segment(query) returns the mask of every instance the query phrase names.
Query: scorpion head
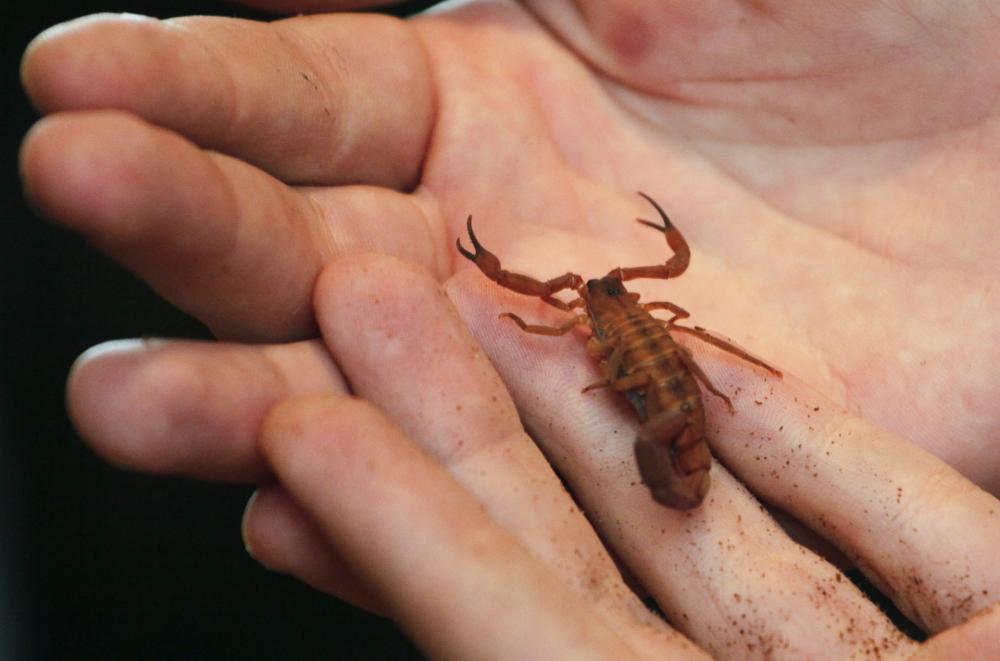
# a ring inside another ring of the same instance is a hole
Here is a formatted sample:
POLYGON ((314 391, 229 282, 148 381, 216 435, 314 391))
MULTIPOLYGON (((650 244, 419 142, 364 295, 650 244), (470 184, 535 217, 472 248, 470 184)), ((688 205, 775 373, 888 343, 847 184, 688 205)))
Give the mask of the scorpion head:
POLYGON ((635 306, 635 297, 627 291, 619 278, 613 277, 605 277, 600 279, 592 279, 587 282, 585 291, 581 292, 586 300, 589 313, 596 323, 596 327, 600 328, 604 326, 603 320, 612 315, 627 313, 635 306))
POLYGON ((607 277, 599 279, 592 279, 587 282, 587 288, 590 300, 597 298, 616 298, 628 293, 619 278, 611 277, 607 277))

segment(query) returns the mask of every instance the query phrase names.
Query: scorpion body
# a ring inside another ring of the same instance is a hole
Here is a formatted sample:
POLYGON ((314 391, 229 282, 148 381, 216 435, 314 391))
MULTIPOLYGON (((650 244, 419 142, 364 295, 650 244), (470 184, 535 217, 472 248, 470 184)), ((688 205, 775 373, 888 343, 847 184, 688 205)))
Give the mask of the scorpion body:
POLYGON ((674 278, 685 272, 691 255, 686 242, 656 202, 640 192, 656 208, 664 223, 663 227, 642 219, 638 221, 663 232, 674 254, 665 264, 644 267, 616 268, 605 277, 584 282, 580 275, 569 273, 545 282, 501 269, 499 259, 480 245, 472 230, 471 215, 466 225, 476 253, 469 253, 457 242, 459 251, 497 284, 522 294, 538 297, 561 310, 584 308, 586 312, 557 327, 529 325, 512 313, 502 313, 526 332, 548 335, 562 335, 579 325, 586 325, 593 331, 587 346, 592 356, 599 357, 602 380, 585 387, 584 392, 604 387, 623 392, 643 420, 634 448, 640 474, 657 502, 672 508, 686 510, 700 505, 709 488, 712 457, 705 439, 705 413, 698 381, 726 402, 731 414, 734 410, 730 398, 713 386, 688 349, 675 342, 670 331, 688 333, 761 367, 780 377, 781 373, 732 344, 700 328, 677 325, 676 321, 690 316, 686 311, 670 302, 638 303, 639 296, 626 290, 622 281, 638 278, 674 278), (552 295, 565 289, 575 290, 580 297, 568 304, 552 295), (650 310, 669 310, 674 316, 665 322, 650 315, 650 310))
POLYGON ((635 452, 641 475, 657 501, 671 508, 688 509, 700 504, 710 485, 711 454, 704 440, 705 418, 701 392, 694 376, 700 370, 685 349, 675 342, 663 324, 635 301, 617 278, 607 277, 587 282, 589 310, 594 332, 588 346, 591 354, 602 358, 601 371, 605 379, 587 388, 606 387, 623 391, 644 422, 635 443, 635 452))

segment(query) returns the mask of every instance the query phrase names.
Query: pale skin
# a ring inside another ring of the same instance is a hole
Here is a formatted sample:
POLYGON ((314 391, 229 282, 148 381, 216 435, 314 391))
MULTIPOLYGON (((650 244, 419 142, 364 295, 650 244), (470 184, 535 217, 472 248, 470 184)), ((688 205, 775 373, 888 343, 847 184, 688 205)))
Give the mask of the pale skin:
POLYGON ((32 45, 24 64, 25 88, 46 116, 26 139, 21 159, 26 190, 43 213, 91 240, 226 339, 259 344, 142 343, 87 355, 69 379, 69 407, 80 432, 101 455, 131 469, 265 483, 247 512, 244 531, 251 551, 266 565, 395 618, 432 658, 658 658, 701 659, 996 658, 1000 644, 1000 563, 997 393, 998 259, 997 21, 987 5, 609 2, 551 2, 473 6, 407 23, 361 16, 306 16, 268 25, 205 17, 166 22, 108 17, 64 27, 32 45), (728 336, 786 373, 780 381, 732 356, 679 336, 737 411, 706 394, 709 439, 718 463, 706 503, 689 514, 660 508, 638 482, 630 452, 638 420, 615 392, 580 392, 599 377, 581 329, 557 338, 525 334, 497 313, 512 310, 530 323, 561 325, 566 314, 488 282, 453 249, 471 211, 481 241, 510 268, 544 279, 569 271, 596 278, 613 268, 662 263, 670 251, 633 218, 646 213, 636 189, 659 200, 692 247, 691 268, 676 280, 629 283, 647 301, 671 301, 692 313, 692 322, 728 336), (912 618, 936 636, 922 647, 907 641, 825 561, 791 542, 749 494, 787 510, 857 563, 912 618), (649 615, 617 571, 610 552, 663 608, 674 628, 649 615), (588 517, 569 499, 551 466, 564 478, 588 517))

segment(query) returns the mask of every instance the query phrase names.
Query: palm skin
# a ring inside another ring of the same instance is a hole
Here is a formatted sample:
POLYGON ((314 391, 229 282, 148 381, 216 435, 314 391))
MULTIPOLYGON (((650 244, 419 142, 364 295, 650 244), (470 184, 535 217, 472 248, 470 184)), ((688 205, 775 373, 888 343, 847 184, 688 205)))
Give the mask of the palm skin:
MULTIPOLYGON (((614 268, 662 263, 670 253, 661 238, 631 220, 648 210, 633 192, 642 189, 660 202, 693 247, 692 266, 680 279, 634 283, 644 300, 669 300, 692 312, 692 322, 727 335, 794 377, 777 386, 734 358, 689 343, 719 388, 735 393, 736 417, 708 396, 715 451, 761 498, 791 510, 797 503, 774 478, 745 466, 737 431, 794 447, 791 431, 823 441, 850 424, 838 413, 823 418, 834 404, 939 456, 986 490, 1000 491, 992 442, 997 432, 991 376, 996 294, 989 285, 998 250, 990 182, 997 162, 992 129, 992 19, 981 6, 957 8, 945 17, 851 2, 837 7, 714 4, 537 2, 526 5, 484 3, 404 23, 369 17, 306 16, 267 26, 204 18, 162 23, 113 20, 93 22, 36 43, 25 59, 24 85, 48 117, 27 138, 21 162, 28 192, 51 217, 78 230, 227 339, 289 341, 314 335, 313 284, 325 264, 365 248, 388 252, 429 270, 441 282, 512 396, 517 413, 595 521, 601 535, 677 622, 691 607, 684 580, 662 576, 668 559, 648 551, 656 530, 694 525, 621 496, 601 447, 630 414, 614 397, 579 392, 596 374, 579 339, 526 337, 495 314, 512 309, 531 323, 559 323, 559 313, 482 281, 453 248, 471 211, 482 242, 510 268, 544 279, 569 271, 596 278, 614 268)), ((265 428, 262 456, 251 448, 235 459, 181 465, 103 440, 99 406, 79 392, 100 390, 101 380, 80 369, 69 395, 79 427, 100 452, 136 467, 231 479, 263 479, 274 469, 302 508, 318 516, 274 439, 275 422, 265 428)), ((343 373, 353 392, 384 406, 406 395, 380 383, 377 359, 352 360, 349 335, 340 338, 335 314, 319 313, 319 326, 337 365, 307 355, 316 372, 343 373)), ((744 493, 735 505, 709 504, 697 526, 721 528, 739 516, 768 532, 744 493)), ((921 611, 923 595, 902 594, 899 605, 933 631, 961 622, 972 612, 921 611)), ((343 578, 319 579, 299 564, 257 551, 273 564, 364 603, 343 578)), ((828 535, 895 591, 899 587, 852 536, 828 535)), ((721 656, 730 640, 707 620, 681 628, 721 656)), ((332 274, 320 280, 317 308, 355 281, 332 274)), ((816 530, 833 520, 815 512, 794 512, 816 530)), ((718 500, 744 492, 723 473, 718 500)), ((767 588, 744 586, 739 602, 753 593, 764 611, 767 588)), ((377 262, 410 288, 408 269, 377 262)), ((420 315, 395 302, 402 327, 420 315)), ((427 384, 447 378, 426 365, 427 384)), ((989 509, 983 493, 969 512, 989 509)), ((809 561, 797 571, 824 574, 809 561)), ((976 609, 996 599, 977 595, 976 609)), ((363 264, 345 267, 357 279, 363 264)))
MULTIPOLYGON (((680 280, 648 289, 693 311, 695 322, 733 337, 801 377, 850 410, 942 457, 983 487, 996 492, 1000 473, 991 442, 997 435, 994 377, 997 297, 990 284, 998 251, 992 188, 996 165, 985 81, 991 73, 961 64, 982 59, 972 52, 957 53, 954 72, 942 72, 933 39, 921 44, 911 17, 871 17, 891 24, 880 42, 862 26, 828 25, 828 16, 768 16, 760 11, 732 9, 753 26, 728 36, 707 17, 685 17, 683 8, 630 23, 625 3, 593 18, 600 42, 567 26, 562 34, 597 71, 567 58, 564 50, 531 32, 515 41, 459 32, 460 42, 438 69, 459 68, 457 87, 441 89, 441 122, 461 128, 436 135, 421 183, 442 207, 451 237, 462 233, 456 223, 468 209, 488 227, 489 246, 510 266, 543 278, 568 270, 595 278, 611 268, 664 262, 667 248, 629 221, 642 209, 632 190, 652 191, 696 248, 691 270, 680 280), (463 64, 473 43, 493 60, 477 68, 463 64), (728 51, 725 44, 760 44, 768 56, 728 51), (667 26, 680 24, 695 33, 672 37, 667 26), (644 45, 636 32, 666 36, 644 45), (947 378, 958 365, 971 379, 947 378), (698 51, 699 29, 708 33, 703 53, 698 51), (818 32, 817 45, 798 41, 818 32), (469 90, 489 74, 489 85, 469 90)), ((539 3, 557 26, 571 9, 554 3, 539 3)))

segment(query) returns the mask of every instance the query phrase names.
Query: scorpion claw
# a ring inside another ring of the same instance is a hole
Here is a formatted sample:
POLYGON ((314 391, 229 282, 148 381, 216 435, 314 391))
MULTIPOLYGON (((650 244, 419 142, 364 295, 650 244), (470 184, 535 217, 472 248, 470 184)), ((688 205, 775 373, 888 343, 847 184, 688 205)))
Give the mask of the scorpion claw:
MULTIPOLYGON (((481 248, 473 232, 471 223, 472 218, 471 213, 467 220, 467 229, 474 248, 475 247, 477 254, 481 248)), ((456 242, 457 248, 462 255, 471 261, 476 262, 476 255, 465 249, 461 244, 461 239, 457 237, 456 242)))
POLYGON ((467 220, 467 228, 475 253, 472 253, 462 247, 460 239, 456 239, 456 245, 460 253, 465 257, 477 265, 482 272, 488 277, 494 281, 498 281, 506 277, 506 273, 501 268, 499 260, 494 254, 483 248, 474 234, 472 227, 472 216, 470 215, 467 220))
POLYGON ((472 228, 472 215, 470 214, 467 220, 467 229, 472 243, 477 253, 482 250, 482 246, 478 241, 476 237, 472 228))
POLYGON ((458 250, 463 256, 472 261, 475 261, 475 255, 466 250, 461 244, 460 239, 456 239, 456 245, 458 250))
POLYGON ((636 220, 641 223, 665 233, 674 228, 667 215, 659 204, 649 196, 638 190, 638 194, 652 204, 664 221, 663 227, 655 223, 644 219, 638 218, 636 220))

